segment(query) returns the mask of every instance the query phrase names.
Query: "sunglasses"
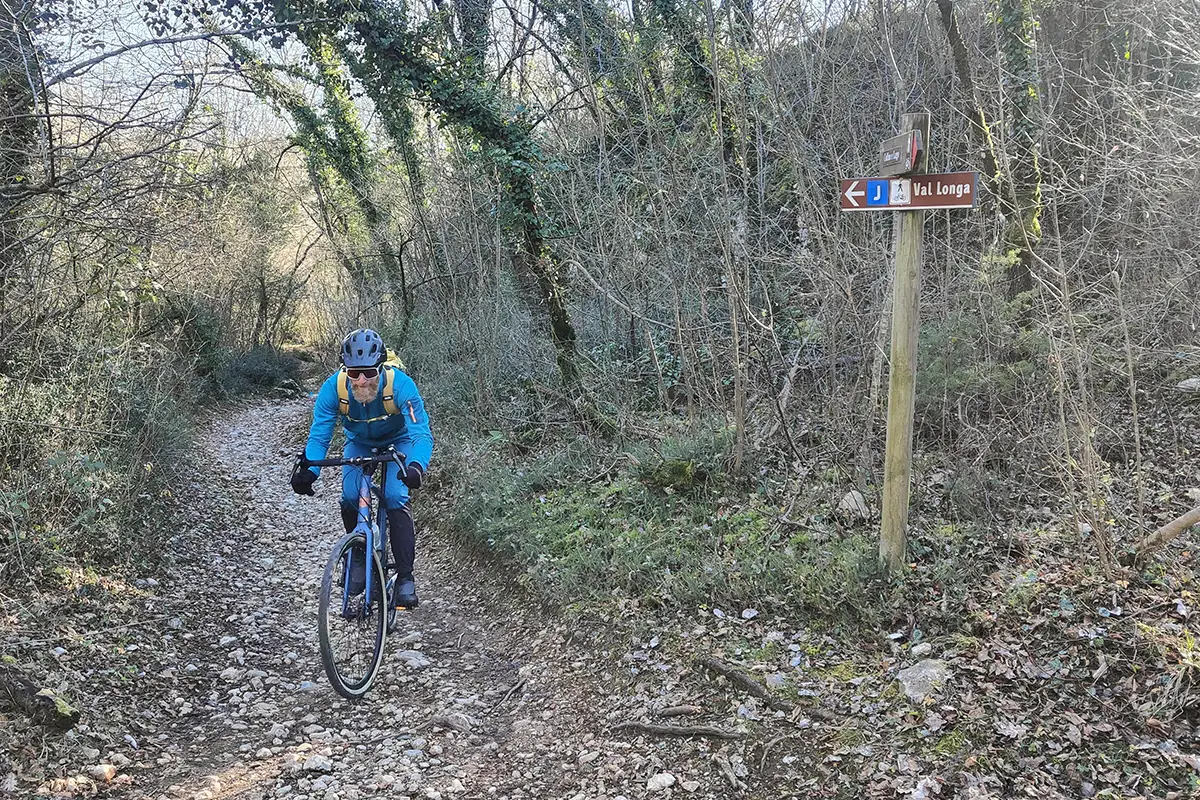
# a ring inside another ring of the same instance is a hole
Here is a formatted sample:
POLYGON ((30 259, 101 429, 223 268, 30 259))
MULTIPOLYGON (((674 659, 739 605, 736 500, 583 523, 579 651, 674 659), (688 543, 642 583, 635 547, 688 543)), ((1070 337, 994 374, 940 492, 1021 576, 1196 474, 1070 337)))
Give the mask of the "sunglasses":
POLYGON ((346 372, 351 379, 357 379, 364 378, 368 379, 378 377, 380 371, 378 367, 373 367, 369 368, 347 368, 346 372))

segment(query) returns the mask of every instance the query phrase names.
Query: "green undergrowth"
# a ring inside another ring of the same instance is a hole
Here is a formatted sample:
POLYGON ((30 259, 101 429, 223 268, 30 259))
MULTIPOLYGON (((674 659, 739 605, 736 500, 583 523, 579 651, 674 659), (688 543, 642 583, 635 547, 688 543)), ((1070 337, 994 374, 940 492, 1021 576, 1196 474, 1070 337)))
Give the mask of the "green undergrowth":
POLYGON ((272 347, 255 347, 244 353, 223 353, 213 377, 215 384, 211 402, 235 400, 250 396, 270 393, 280 387, 297 387, 302 376, 302 360, 295 355, 272 347))
POLYGON ((540 596, 558 606, 603 605, 627 596, 659 605, 744 607, 818 610, 825 615, 856 615, 864 608, 865 584, 874 561, 876 543, 863 533, 787 524, 777 497, 763 487, 728 479, 724 469, 725 434, 708 430, 674 437, 655 446, 633 446, 614 454, 597 453, 592 444, 573 442, 542 450, 536 460, 514 462, 503 436, 496 434, 475 457, 451 465, 446 471, 455 491, 449 519, 456 534, 469 544, 505 558, 523 569, 525 583, 540 596))
POLYGON ((96 568, 108 574, 152 574, 165 554, 167 537, 161 523, 164 505, 187 487, 188 473, 183 464, 194 435, 196 418, 208 407, 222 409, 295 378, 300 360, 264 347, 239 355, 220 350, 207 329, 194 331, 196 315, 190 315, 174 333, 178 352, 156 350, 125 342, 109 346, 46 335, 47 365, 38 368, 34 350, 0 366, 0 389, 15 400, 10 418, 0 431, 0 520, 0 589, 32 583, 50 586, 57 571, 96 568))
POLYGON ((53 374, 15 380, 0 373, 0 388, 21 398, 17 419, 0 434, 0 515, 8 524, 0 527, 0 587, 41 580, 45 572, 76 566, 138 569, 160 557, 164 536, 155 522, 154 505, 174 491, 175 465, 191 439, 190 406, 178 397, 184 392, 184 376, 165 368, 120 356, 86 352, 79 360, 62 360, 53 374))

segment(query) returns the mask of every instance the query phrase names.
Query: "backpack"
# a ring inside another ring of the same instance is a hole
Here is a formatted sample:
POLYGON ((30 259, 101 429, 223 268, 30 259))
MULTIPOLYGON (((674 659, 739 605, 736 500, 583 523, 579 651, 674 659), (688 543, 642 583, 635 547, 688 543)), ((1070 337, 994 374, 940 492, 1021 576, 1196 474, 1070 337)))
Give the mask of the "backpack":
POLYGON ((384 385, 381 392, 381 397, 385 412, 383 416, 362 420, 354 419, 349 416, 349 400, 350 396, 349 377, 344 367, 339 370, 337 386, 339 410, 340 414, 355 422, 369 422, 378 421, 400 412, 399 407, 395 400, 394 394, 395 372, 404 370, 404 365, 397 353, 390 348, 387 348, 385 361, 381 366, 384 376, 384 385))

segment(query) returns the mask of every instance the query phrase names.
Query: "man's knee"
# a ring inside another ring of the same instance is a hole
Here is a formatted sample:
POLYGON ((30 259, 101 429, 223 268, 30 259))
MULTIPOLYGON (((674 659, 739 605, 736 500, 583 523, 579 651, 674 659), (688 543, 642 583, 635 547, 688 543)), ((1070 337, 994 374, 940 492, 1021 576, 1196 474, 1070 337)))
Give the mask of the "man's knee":
POLYGON ((389 483, 388 489, 384 500, 385 506, 388 510, 404 508, 411 514, 410 501, 410 496, 403 484, 400 484, 400 489, 397 489, 389 483))

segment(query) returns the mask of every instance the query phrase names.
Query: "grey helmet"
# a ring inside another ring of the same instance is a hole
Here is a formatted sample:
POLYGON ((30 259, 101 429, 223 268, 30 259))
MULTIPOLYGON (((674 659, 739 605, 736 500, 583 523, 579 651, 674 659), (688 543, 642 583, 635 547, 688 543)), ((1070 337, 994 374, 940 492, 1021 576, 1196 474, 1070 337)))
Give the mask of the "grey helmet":
POLYGON ((378 333, 370 329, 357 329, 348 334, 344 339, 341 346, 341 358, 344 366, 352 368, 365 368, 376 367, 382 364, 386 357, 386 346, 378 333))

